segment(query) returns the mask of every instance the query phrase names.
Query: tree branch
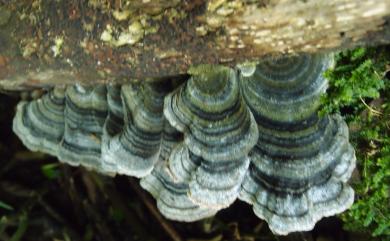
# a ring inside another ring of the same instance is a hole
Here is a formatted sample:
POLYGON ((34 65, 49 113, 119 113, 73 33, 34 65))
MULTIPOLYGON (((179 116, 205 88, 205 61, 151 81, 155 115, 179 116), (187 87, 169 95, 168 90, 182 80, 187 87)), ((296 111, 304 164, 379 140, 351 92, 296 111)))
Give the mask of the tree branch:
POLYGON ((40 86, 80 82, 86 84, 129 81, 135 79, 162 78, 186 73, 189 66, 202 63, 234 65, 240 62, 255 60, 282 53, 313 52, 331 51, 365 45, 376 45, 390 43, 390 2, 386 0, 330 0, 326 1, 306 0, 264 0, 260 1, 240 0, 195 0, 179 1, 158 0, 150 1, 104 0, 74 1, 21 1, 13 0, 8 3, 0 5, 0 88, 15 90, 30 86, 40 86))

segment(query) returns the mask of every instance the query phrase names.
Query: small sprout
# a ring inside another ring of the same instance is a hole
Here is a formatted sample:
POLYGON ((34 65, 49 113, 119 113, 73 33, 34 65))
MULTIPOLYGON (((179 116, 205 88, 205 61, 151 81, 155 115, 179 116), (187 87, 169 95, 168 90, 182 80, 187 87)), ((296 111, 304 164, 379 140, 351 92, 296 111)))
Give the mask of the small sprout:
POLYGON ((52 180, 58 178, 60 175, 60 171, 58 170, 59 164, 60 163, 49 163, 51 164, 46 164, 41 167, 41 171, 43 175, 47 178, 52 180))
POLYGON ((54 40, 54 44, 51 48, 52 52, 53 52, 53 56, 56 57, 60 55, 61 53, 64 41, 64 40, 63 36, 56 36, 54 40))

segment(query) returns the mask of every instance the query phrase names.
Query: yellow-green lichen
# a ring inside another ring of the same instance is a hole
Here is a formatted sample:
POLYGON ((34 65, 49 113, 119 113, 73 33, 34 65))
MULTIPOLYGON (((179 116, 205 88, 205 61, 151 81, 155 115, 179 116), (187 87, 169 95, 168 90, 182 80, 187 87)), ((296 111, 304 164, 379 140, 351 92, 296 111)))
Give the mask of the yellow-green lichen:
POLYGON ((53 52, 53 56, 56 57, 60 56, 62 51, 64 41, 64 37, 62 36, 56 36, 54 39, 54 45, 51 46, 51 51, 53 52))
POLYGON ((111 25, 107 25, 105 30, 102 33, 100 39, 104 42, 115 47, 120 47, 126 45, 133 45, 140 41, 144 36, 145 32, 144 26, 138 21, 134 22, 128 26, 128 28, 121 31, 116 29, 112 26, 111 25))
POLYGON ((34 38, 26 38, 21 41, 19 47, 20 45, 20 51, 22 55, 24 58, 28 58, 37 52, 38 48, 38 44, 36 39, 34 38))
POLYGON ((203 36, 210 32, 214 32, 218 30, 218 29, 222 27, 226 17, 234 13, 241 8, 244 4, 242 0, 212 0, 208 2, 206 13, 205 12, 204 24, 196 28, 196 32, 198 36, 203 36))
POLYGON ((124 11, 118 10, 114 10, 112 13, 113 17, 118 21, 124 21, 128 19, 129 19, 129 18, 133 13, 133 11, 129 10, 122 10, 124 11))
POLYGON ((164 17, 173 25, 176 21, 176 20, 185 18, 187 15, 183 9, 175 7, 181 2, 176 0, 170 1, 159 1, 157 4, 152 1, 138 0, 131 1, 125 0, 120 2, 119 6, 114 7, 104 0, 89 0, 89 6, 111 16, 116 21, 110 21, 101 32, 100 36, 100 40, 109 45, 114 47, 131 46, 137 44, 141 44, 144 37, 150 34, 157 33, 160 27, 159 23, 164 17))

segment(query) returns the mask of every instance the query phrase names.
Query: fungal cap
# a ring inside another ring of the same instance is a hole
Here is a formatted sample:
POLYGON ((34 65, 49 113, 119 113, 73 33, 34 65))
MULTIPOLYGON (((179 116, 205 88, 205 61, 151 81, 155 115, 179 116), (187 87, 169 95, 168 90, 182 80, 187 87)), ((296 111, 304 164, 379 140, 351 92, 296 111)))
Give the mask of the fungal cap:
POLYGON ((188 189, 188 185, 184 183, 174 181, 166 164, 166 162, 158 162, 152 173, 143 178, 140 183, 143 188, 149 192, 157 201, 157 207, 163 215, 169 219, 178 221, 189 222, 197 221, 209 217, 214 216, 218 210, 205 207, 201 207, 193 203, 187 196, 188 189))
POLYGON ((64 104, 64 88, 57 87, 53 90, 46 94, 40 99, 34 100, 30 102, 21 101, 18 105, 15 117, 13 121, 13 130, 28 148, 34 151, 46 152, 52 155, 56 155, 58 150, 58 145, 61 140, 64 130, 64 118, 63 114, 64 104))
MULTIPOLYGON (((311 230, 319 219, 340 213, 349 208, 353 202, 353 190, 346 183, 355 167, 356 158, 353 148, 348 142, 348 127, 339 115, 329 117, 329 122, 320 128, 321 121, 313 122, 317 128, 308 127, 299 131, 274 131, 279 134, 277 138, 259 138, 259 142, 250 154, 252 165, 244 180, 239 198, 253 205, 253 210, 257 216, 267 221, 271 230, 276 234, 285 235, 291 232, 311 230), (293 150, 283 147, 287 142, 297 147, 293 150), (267 139, 271 144, 264 144, 267 139), (280 137, 281 133, 284 133, 284 137, 280 137)), ((261 131, 260 137, 265 133, 261 131)))

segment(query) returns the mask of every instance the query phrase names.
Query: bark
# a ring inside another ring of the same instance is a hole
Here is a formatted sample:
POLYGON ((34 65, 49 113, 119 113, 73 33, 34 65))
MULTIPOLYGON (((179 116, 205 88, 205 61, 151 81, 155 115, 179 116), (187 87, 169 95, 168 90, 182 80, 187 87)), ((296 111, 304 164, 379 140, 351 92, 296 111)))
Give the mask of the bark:
POLYGON ((390 43, 390 0, 329 0, 325 1, 309 0, 264 0, 260 1, 240 0, 189 0, 185 1, 159 0, 150 1, 136 0, 42 1, 38 0, 20 1, 6 1, 2 0, 0 4, 0 89, 22 89, 27 86, 39 86, 74 83, 78 82, 87 84, 130 81, 134 79, 148 80, 152 78, 162 79, 187 73, 189 66, 202 63, 233 65, 245 61, 254 61, 278 54, 333 51, 365 45, 376 45, 390 43))

